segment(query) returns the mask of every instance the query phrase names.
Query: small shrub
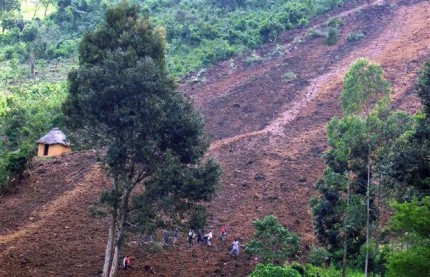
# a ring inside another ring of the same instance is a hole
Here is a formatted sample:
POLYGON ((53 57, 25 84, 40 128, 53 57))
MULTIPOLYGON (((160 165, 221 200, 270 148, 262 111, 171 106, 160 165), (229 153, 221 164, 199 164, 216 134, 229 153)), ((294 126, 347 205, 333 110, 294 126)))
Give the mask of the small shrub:
POLYGON ((283 262, 293 255, 299 250, 300 238, 296 233, 291 232, 281 224, 280 224, 275 216, 271 215, 265 217, 261 220, 255 220, 253 224, 256 231, 254 232, 253 239, 246 244, 244 250, 250 255, 256 255, 260 256, 264 262, 283 262))
POLYGON ((334 18, 333 18, 329 21, 327 25, 332 28, 338 29, 343 26, 343 22, 340 18, 336 17, 334 18))
POLYGON ((261 56, 256 53, 256 51, 253 51, 253 53, 245 59, 245 63, 248 65, 249 65, 260 62, 264 60, 261 56))
POLYGON ((27 24, 23 29, 21 37, 23 41, 28 42, 34 41, 36 39, 38 32, 38 28, 37 24, 33 23, 31 24, 27 24))
POLYGON ((75 53, 77 49, 77 42, 74 40, 63 40, 58 43, 54 49, 50 50, 50 56, 55 57, 53 58, 64 57, 68 57, 75 53))
POLYGON ((250 277, 302 277, 300 273, 295 270, 291 268, 281 266, 277 266, 269 264, 263 265, 265 264, 258 264, 254 270, 249 276, 250 277))
POLYGON ((331 28, 328 28, 325 40, 325 44, 328 45, 332 45, 336 44, 338 37, 339 31, 335 28, 329 27, 331 28))
POLYGON ((285 52, 283 51, 285 51, 284 47, 280 45, 276 45, 276 46, 269 54, 269 56, 274 57, 281 56, 285 54, 285 52))
POLYGON ((290 71, 288 72, 287 72, 281 75, 282 80, 286 82, 290 82, 294 81, 297 77, 297 76, 294 72, 290 71))
POLYGON ((292 264, 287 267, 296 271, 300 274, 301 277, 310 277, 304 265, 301 264, 297 262, 293 262, 292 264))
POLYGON ((328 251, 325 248, 321 247, 312 247, 310 255, 310 260, 312 264, 312 265, 317 266, 321 266, 319 267, 326 265, 327 262, 329 257, 328 255, 328 251))
POLYGON ((365 35, 361 32, 354 32, 350 34, 347 37, 347 41, 351 43, 354 42, 358 41, 365 37, 365 35))

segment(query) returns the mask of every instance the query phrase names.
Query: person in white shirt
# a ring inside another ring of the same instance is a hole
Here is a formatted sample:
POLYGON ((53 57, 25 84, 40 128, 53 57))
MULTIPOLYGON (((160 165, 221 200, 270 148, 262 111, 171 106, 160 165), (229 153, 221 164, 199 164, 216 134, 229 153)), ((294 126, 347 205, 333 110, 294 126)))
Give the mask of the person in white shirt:
POLYGON ((230 255, 234 255, 238 256, 239 254, 239 247, 240 245, 238 240, 237 238, 233 241, 232 245, 232 249, 230 253, 230 255))
POLYGON ((205 243, 209 246, 211 246, 212 236, 213 238, 212 230, 213 229, 211 229, 208 234, 205 235, 204 238, 205 243))

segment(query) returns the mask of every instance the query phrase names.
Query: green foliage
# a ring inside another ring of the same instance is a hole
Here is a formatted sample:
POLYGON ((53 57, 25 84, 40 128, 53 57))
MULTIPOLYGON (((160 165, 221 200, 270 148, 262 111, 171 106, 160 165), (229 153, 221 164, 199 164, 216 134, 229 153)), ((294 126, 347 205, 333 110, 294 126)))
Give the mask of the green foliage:
MULTIPOLYGON (((322 277, 338 277, 342 276, 341 271, 336 269, 334 266, 330 266, 327 268, 318 267, 307 264, 303 265, 296 263, 292 263, 291 265, 283 266, 278 266, 270 264, 258 264, 252 273, 247 276, 252 277, 277 277, 275 276, 284 277, 313 277, 317 276, 322 277)), ((347 270, 346 276, 351 277, 362 277, 364 272, 350 270, 347 270)))
POLYGON ((419 97, 420 96, 423 106, 423 113, 419 113, 415 116, 416 124, 410 124, 411 130, 397 140, 388 153, 385 159, 385 164, 382 168, 384 174, 390 177, 390 186, 397 192, 396 197, 410 200, 415 196, 422 198, 430 193, 430 161, 428 158, 430 155, 430 94, 430 62, 426 62, 419 75, 416 86, 419 97))
POLYGON ((263 264, 259 263, 254 270, 248 277, 301 277, 300 273, 293 269, 281 266, 278 266, 270 264, 263 264))
POLYGON ((416 199, 402 204, 395 202, 391 204, 394 210, 394 214, 390 221, 391 229, 401 235, 403 242, 407 245, 406 249, 396 249, 388 259, 387 268, 388 266, 388 272, 387 276, 393 277, 402 276, 428 276, 430 273, 430 265, 428 262, 430 258, 430 195, 419 201, 416 199))
POLYGON ((297 80, 297 76, 293 71, 289 71, 281 75, 281 77, 283 80, 283 81, 287 82, 291 82, 295 80, 296 78, 297 80))
POLYGON ((337 29, 338 29, 343 26, 343 22, 341 18, 335 17, 333 18, 329 21, 327 25, 330 27, 337 29))
POLYGON ((418 95, 421 99, 422 104, 425 112, 428 117, 430 114, 430 61, 426 61, 424 65, 421 71, 420 71, 416 86, 418 94, 418 95))
MULTIPOLYGON (((368 264, 368 272, 374 274, 379 274, 377 275, 385 276, 387 269, 385 265, 387 261, 387 259, 390 254, 390 247, 383 245, 378 245, 374 242, 369 243, 368 253, 369 257, 368 264)), ((360 252, 358 256, 355 261, 355 268, 364 268, 365 266, 366 249, 366 245, 362 245, 360 252)))
MULTIPOLYGON (((340 28, 344 25, 341 19, 337 17, 333 17, 327 24, 327 27, 325 33, 321 34, 325 37, 324 44, 328 45, 332 45, 336 44, 339 36, 339 32, 340 28)), ((314 33, 313 36, 318 36, 318 33, 314 33)))
POLYGON ((345 200, 347 182, 351 182, 345 173, 335 173, 328 167, 324 172, 324 176, 317 182, 316 187, 322 195, 310 202, 312 210, 314 226, 318 240, 326 246, 330 254, 329 256, 332 262, 337 263, 341 262, 343 251, 343 243, 347 231, 351 239, 347 240, 349 252, 353 257, 358 255, 361 246, 365 240, 363 231, 365 224, 365 203, 364 198, 365 190, 363 176, 350 184, 352 197, 350 197, 350 204, 348 208, 345 200), (346 215, 347 208, 349 213, 348 220, 344 226, 344 219, 346 215))
MULTIPOLYGON (((325 0, 287 1, 282 0, 268 1, 242 0, 227 1, 205 0, 167 0, 163 1, 153 0, 136 0, 132 3, 142 4, 143 13, 151 15, 155 21, 155 25, 165 27, 168 47, 167 56, 167 68, 176 77, 180 77, 205 67, 220 60, 224 60, 266 42, 273 42, 277 40, 281 32, 305 25, 312 17, 326 12, 348 0, 329 1, 325 0)), ((35 11, 29 11, 25 5, 25 11, 19 12, 19 5, 8 6, 8 10, 2 17, 7 31, 0 35, 0 54, 2 46, 8 47, 18 43, 24 43, 26 53, 34 53, 35 61, 44 60, 48 61, 66 57, 74 57, 77 51, 77 40, 85 32, 92 29, 103 20, 103 15, 107 7, 120 2, 119 0, 109 1, 91 1, 85 0, 61 1, 43 0, 35 11)), ((19 64, 26 64, 28 55, 23 58, 19 58, 19 64)), ((26 72, 17 72, 17 78, 24 76, 26 72)), ((4 3, 20 3, 15 0, 8 0, 4 3)))
POLYGON ((17 26, 17 20, 19 20, 20 2, 19 0, 4 0, 0 1, 0 25, 1 23, 3 34, 6 29, 10 29, 17 26))
POLYGON ((406 202, 401 204, 394 201, 391 206, 395 212, 393 216, 391 217, 390 222, 392 230, 407 235, 405 238, 409 243, 421 243, 421 240, 426 240, 430 235, 430 196, 426 196, 420 202, 415 198, 410 202, 406 202))
POLYGON ((327 250, 325 248, 321 247, 311 247, 310 260, 312 264, 312 265, 322 267, 326 265, 329 259, 329 254, 327 250))
MULTIPOLYGON (((220 171, 218 164, 208 158, 203 162, 202 157, 208 146, 207 141, 202 132, 203 120, 200 114, 194 111, 190 101, 175 91, 175 84, 168 75, 165 64, 165 29, 154 28, 148 17, 140 18, 138 6, 122 3, 106 12, 105 21, 94 31, 88 33, 83 37, 79 49, 79 68, 69 73, 69 95, 63 106, 67 125, 79 137, 86 138, 87 147, 106 147, 107 153, 103 160, 106 164, 118 187, 107 193, 105 198, 107 203, 115 208, 120 198, 125 199, 124 193, 131 192, 136 186, 144 186, 140 193, 132 196, 131 204, 133 212, 128 215, 134 226, 157 224, 161 221, 178 223, 201 202, 210 200, 214 193, 219 179, 220 171)), ((120 208, 130 204, 125 201, 120 208)))
MULTIPOLYGON (((389 110, 389 83, 384 79, 382 69, 377 65, 371 64, 366 60, 359 58, 350 68, 345 76, 343 89, 340 99, 344 115, 341 119, 333 118, 329 123, 327 129, 327 139, 329 147, 324 154, 324 159, 327 167, 322 178, 317 182, 316 187, 322 195, 318 198, 314 198, 311 202, 317 238, 326 245, 331 255, 332 262, 336 265, 341 261, 343 253, 343 244, 346 240, 348 257, 354 259, 360 257, 360 250, 365 240, 366 214, 366 194, 369 193, 369 224, 377 219, 377 208, 373 201, 375 192, 372 188, 372 184, 381 182, 379 170, 384 166, 387 153, 395 141, 409 131, 412 126, 410 117, 402 112, 394 112, 389 110), (368 179, 368 170, 370 170, 372 179, 368 179), (366 190, 369 181, 369 191, 366 190)), ((380 273, 383 260, 375 255, 373 270, 380 273)))
POLYGON ((327 45, 332 45, 336 44, 336 43, 338 39, 339 32, 337 28, 330 28, 332 27, 328 28, 324 42, 327 45))
MULTIPOLYGON (((307 275, 303 276, 315 277, 313 276, 328 277, 338 277, 342 276, 342 275, 341 271, 335 268, 335 266, 331 265, 327 268, 323 267, 318 267, 307 264, 305 265, 306 273, 307 275)), ((346 276, 351 277, 361 277, 363 276, 363 272, 362 272, 355 270, 348 269, 346 272, 346 276)))
POLYGON ((253 224, 256 230, 251 241, 245 245, 245 252, 251 255, 256 255, 261 256, 264 262, 272 262, 276 261, 283 262, 296 253, 299 249, 300 238, 296 233, 291 232, 278 222, 277 218, 273 216, 267 216, 261 220, 254 221, 253 224))
POLYGON ((65 96, 65 84, 40 84, 29 87, 21 87, 12 89, 11 94, 4 95, 0 95, 0 182, 0 189, 4 189, 8 187, 11 182, 19 180, 20 176, 24 169, 27 161, 34 155, 37 148, 36 140, 47 132, 53 127, 58 125, 62 117, 60 109, 61 104, 65 96))
POLYGON ((343 112, 346 114, 357 113, 361 111, 366 104, 367 109, 373 106, 379 100, 387 97, 390 91, 389 83, 384 79, 382 67, 362 58, 355 61, 350 67, 345 76, 340 100, 343 112))
POLYGON ((351 43, 354 42, 358 41, 365 37, 367 37, 361 32, 354 32, 347 35, 347 41, 351 43))
POLYGON ((245 59, 245 63, 249 65, 252 64, 260 62, 264 60, 260 55, 258 55, 256 51, 253 51, 252 54, 245 59))

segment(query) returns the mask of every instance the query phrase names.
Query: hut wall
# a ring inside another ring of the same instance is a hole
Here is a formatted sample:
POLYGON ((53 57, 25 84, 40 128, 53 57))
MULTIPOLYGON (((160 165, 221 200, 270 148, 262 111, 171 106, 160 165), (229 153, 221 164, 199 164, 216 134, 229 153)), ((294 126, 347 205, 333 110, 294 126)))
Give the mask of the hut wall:
POLYGON ((46 144, 39 144, 38 147, 38 156, 43 157, 49 157, 56 156, 60 155, 64 153, 69 153, 71 152, 71 148, 63 145, 61 144, 55 144, 49 145, 48 151, 48 155, 44 155, 45 145, 46 144))

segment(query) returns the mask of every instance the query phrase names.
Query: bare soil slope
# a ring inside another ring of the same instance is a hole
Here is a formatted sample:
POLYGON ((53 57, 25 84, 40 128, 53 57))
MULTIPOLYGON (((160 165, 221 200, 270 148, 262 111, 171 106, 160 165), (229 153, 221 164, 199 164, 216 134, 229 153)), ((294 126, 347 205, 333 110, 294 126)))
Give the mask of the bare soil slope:
MULTIPOLYGON (((382 65, 393 87, 394 106, 414 113, 420 106, 412 88, 416 75, 424 60, 430 59, 430 2, 415 0, 392 1, 363 1, 357 6, 347 6, 311 23, 309 28, 320 28, 333 16, 339 16, 344 23, 337 43, 332 46, 323 45, 323 38, 311 38, 308 29, 285 33, 275 45, 265 45, 256 52, 265 60, 249 65, 245 61, 247 55, 223 62, 184 82, 180 87, 183 92, 194 99, 195 105, 207 118, 206 130, 213 138, 209 154, 218 159, 223 168, 223 185, 214 201, 209 204, 211 215, 208 226, 214 226, 216 234, 223 223, 229 225, 228 242, 215 241, 213 248, 199 246, 187 251, 184 233, 177 245, 163 252, 151 253, 139 251, 137 238, 131 238, 124 251, 131 255, 135 271, 120 272, 119 276, 244 276, 252 270, 253 262, 243 255, 238 259, 230 259, 227 254, 228 244, 233 237, 238 237, 245 243, 252 235, 252 221, 273 213, 291 230, 301 235, 304 254, 315 241, 308 203, 309 197, 314 194, 313 185, 323 171, 322 153, 326 147, 325 127, 331 117, 339 114, 338 99, 344 74, 351 63, 359 57, 365 57, 382 65), (362 32, 367 36, 356 43, 347 43, 346 36, 353 32, 362 32), (288 79, 294 73, 297 78, 288 79)), ((91 219, 88 212, 99 193, 109 182, 95 161, 94 153, 75 154, 35 164, 17 193, 0 199, 0 276, 98 276, 103 262, 104 244, 107 232, 105 221, 91 219)))

